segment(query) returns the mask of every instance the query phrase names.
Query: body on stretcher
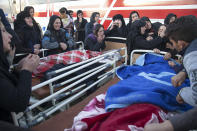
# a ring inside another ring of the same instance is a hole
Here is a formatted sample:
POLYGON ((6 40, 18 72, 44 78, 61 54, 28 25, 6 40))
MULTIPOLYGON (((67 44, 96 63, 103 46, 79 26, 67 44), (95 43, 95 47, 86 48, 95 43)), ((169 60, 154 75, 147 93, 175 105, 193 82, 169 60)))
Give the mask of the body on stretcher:
POLYGON ((47 85, 49 85, 50 91, 50 95, 45 97, 46 98, 37 101, 28 107, 25 112, 17 114, 13 114, 15 122, 16 125, 25 126, 31 126, 36 124, 42 121, 58 110, 63 110, 68 107, 69 107, 69 103, 80 97, 90 89, 96 85, 97 85, 108 78, 109 77, 114 73, 117 67, 116 66, 116 62, 117 60, 125 58, 126 60, 126 55, 116 58, 114 57, 114 53, 118 52, 122 50, 126 50, 125 49, 124 47, 123 49, 115 50, 106 53, 78 63, 72 65, 49 73, 51 75, 52 75, 65 71, 67 71, 67 72, 64 73, 52 78, 32 87, 32 91, 34 91, 43 87, 47 85), (101 65, 82 74, 74 77, 68 80, 61 82, 62 83, 53 84, 54 82, 75 72, 79 71, 79 70, 92 65, 107 58, 111 58, 111 62, 110 59, 106 64, 106 62, 101 65), (105 73, 99 77, 99 79, 90 85, 87 86, 86 84, 78 85, 79 84, 83 81, 108 68, 113 66, 112 70, 105 73), (44 109, 43 106, 46 106, 45 103, 51 103, 48 109, 44 109), (54 87, 56 88, 63 87, 63 88, 56 91, 55 92, 54 87), (72 70, 68 71, 68 69, 75 68, 72 70), (65 87, 63 86, 68 85, 65 87), (67 91, 69 92, 64 92, 67 91))
MULTIPOLYGON (((79 108, 82 109, 82 106, 80 102, 79 104, 78 104, 72 108, 71 108, 72 110, 68 110, 61 113, 56 116, 55 117, 48 120, 42 124, 39 125, 34 127, 33 129, 35 129, 39 131, 40 130, 43 128, 47 128, 50 131, 50 127, 52 130, 57 129, 58 131, 66 128, 70 128, 71 126, 71 121, 68 120, 61 116, 66 116, 64 117, 68 116, 70 118, 74 118, 77 114, 78 112, 79 114, 79 108), (54 122, 58 120, 60 119, 63 121, 59 123, 57 123, 54 122), (52 127, 51 125, 52 123, 55 123, 52 127), (69 124, 69 125, 67 124, 68 122, 69 124), (73 111, 73 114, 72 112, 73 111)), ((110 81, 111 82, 117 83, 116 82, 119 80, 115 79, 110 81)), ((136 57, 139 57, 139 55, 133 55, 133 59, 136 60, 135 56, 136 57)), ((102 93, 105 92, 104 90, 102 93)), ((86 102, 87 104, 87 101, 86 102)))

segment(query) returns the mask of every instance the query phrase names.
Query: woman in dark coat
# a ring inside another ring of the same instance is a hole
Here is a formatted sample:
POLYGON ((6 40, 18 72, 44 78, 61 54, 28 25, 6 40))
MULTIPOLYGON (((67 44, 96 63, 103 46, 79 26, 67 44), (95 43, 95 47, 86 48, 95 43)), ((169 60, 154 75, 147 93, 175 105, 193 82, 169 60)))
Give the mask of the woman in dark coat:
POLYGON ((104 30, 103 26, 101 24, 97 24, 97 26, 96 24, 93 30, 93 33, 89 34, 85 41, 85 49, 87 50, 96 51, 100 51, 104 49, 105 47, 105 42, 104 38, 105 40, 104 30))
POLYGON ((164 24, 167 25, 168 25, 176 20, 177 16, 175 14, 171 13, 169 14, 168 14, 164 20, 164 24))
POLYGON ((97 24, 98 24, 99 19, 100 17, 100 13, 98 12, 93 12, 90 19, 90 22, 85 25, 85 36, 86 38, 89 34, 93 33, 93 27, 97 24))
POLYGON ((21 61, 13 72, 9 71, 10 65, 12 64, 14 56, 15 50, 15 45, 12 45, 11 40, 12 36, 6 31, 0 20, 0 82, 1 84, 0 89, 1 87, 0 96, 0 120, 2 121, 6 121, 12 123, 13 123, 11 115, 11 112, 21 112, 25 110, 29 103, 29 101, 31 93, 31 86, 32 74, 31 72, 36 68, 39 63, 39 57, 36 55, 32 55, 32 54, 28 56, 21 61))
POLYGON ((157 37, 158 34, 154 27, 153 26, 155 25, 153 25, 148 17, 144 16, 145 17, 141 17, 141 21, 142 20, 146 22, 146 27, 145 36, 147 37, 151 36, 153 39, 157 37))
POLYGON ((112 25, 105 33, 106 37, 122 37, 126 38, 127 36, 127 31, 124 19, 122 15, 120 14, 116 14, 118 15, 113 16, 113 21, 112 25))
POLYGON ((38 24, 34 18, 34 7, 30 6, 26 6, 24 9, 24 11, 29 12, 30 15, 32 19, 34 28, 37 33, 40 34, 40 39, 43 37, 42 30, 39 24, 39 22, 38 24))
POLYGON ((67 50, 67 48, 66 33, 64 29, 63 28, 63 24, 60 17, 56 15, 54 15, 50 17, 49 23, 47 29, 47 30, 44 35, 42 42, 42 44, 43 48, 47 49, 51 49, 49 50, 47 55, 55 54, 60 53, 67 50))
POLYGON ((84 43, 85 37, 85 26, 87 22, 87 20, 83 18, 83 14, 82 10, 78 10, 77 13, 77 20, 74 21, 74 24, 76 28, 75 37, 75 41, 83 41, 84 43))
POLYGON ((136 20, 139 20, 140 18, 140 16, 138 12, 136 11, 132 11, 129 16, 129 22, 126 27, 127 27, 127 32, 128 34, 131 30, 132 23, 136 20))
POLYGON ((16 53, 30 53, 39 54, 39 50, 41 47, 41 39, 40 35, 36 30, 33 25, 33 22, 31 17, 29 13, 25 11, 21 11, 17 16, 17 18, 14 23, 14 29, 17 34, 19 37, 21 41, 21 44, 17 45, 16 48, 16 53))
POLYGON ((135 49, 149 49, 151 50, 155 48, 160 47, 160 45, 163 41, 164 33, 160 34, 160 36, 158 36, 154 39, 150 40, 147 40, 145 36, 144 37, 146 28, 145 25, 146 27, 146 22, 145 22, 142 20, 136 20, 132 25, 131 29, 132 29, 129 34, 127 38, 127 43, 128 55, 130 55, 131 51, 135 49))

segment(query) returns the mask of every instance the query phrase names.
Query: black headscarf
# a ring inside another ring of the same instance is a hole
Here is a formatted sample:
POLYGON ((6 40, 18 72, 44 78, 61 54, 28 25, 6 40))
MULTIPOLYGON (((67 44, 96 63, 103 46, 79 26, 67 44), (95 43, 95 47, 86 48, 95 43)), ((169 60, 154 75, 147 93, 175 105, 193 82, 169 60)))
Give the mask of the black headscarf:
POLYGON ((114 21, 118 19, 120 19, 122 22, 122 26, 126 26, 123 16, 120 14, 116 14, 118 15, 113 16, 112 20, 113 18, 113 22, 114 21))
POLYGON ((146 24, 146 22, 142 20, 137 20, 135 21, 134 21, 131 27, 132 33, 136 35, 141 35, 141 27, 145 26, 146 24))
POLYGON ((62 38, 60 30, 56 30, 54 29, 54 25, 53 25, 56 19, 60 19, 61 24, 60 28, 63 28, 63 24, 61 18, 60 17, 56 15, 52 15, 50 18, 49 23, 47 29, 47 31, 48 29, 55 38, 58 42, 63 42, 63 38, 62 38))
POLYGON ((146 22, 147 21, 151 22, 149 18, 145 16, 144 16, 140 19, 146 22))
POLYGON ((90 18, 90 22, 93 23, 95 23, 95 18, 97 14, 101 15, 100 14, 99 12, 93 12, 90 18))
MULTIPOLYGON (((77 20, 79 20, 78 14, 79 15, 81 12, 83 14, 82 10, 78 10, 77 13, 77 20)), ((83 18, 82 17, 82 19, 83 19, 83 18)))
POLYGON ((175 14, 171 13, 167 15, 164 21, 165 26, 166 25, 171 24, 169 23, 171 18, 173 17, 177 18, 177 16, 175 14))
POLYGON ((10 66, 6 57, 7 56, 5 52, 4 53, 3 40, 1 30, 0 28, 0 72, 1 72, 9 78, 13 83, 14 84, 18 83, 17 82, 17 81, 16 77, 9 72, 9 68, 10 66))
POLYGON ((27 6, 24 8, 24 12, 25 11, 30 13, 30 10, 33 9, 33 10, 35 9, 31 6, 27 6))
POLYGON ((134 46, 135 39, 136 37, 141 35, 141 27, 145 26, 146 25, 146 21, 145 23, 144 21, 140 19, 141 20, 138 20, 134 21, 131 27, 131 30, 129 34, 128 35, 126 44, 127 44, 128 55, 130 55, 130 52, 133 50, 134 46))
POLYGON ((140 17, 138 12, 136 11, 132 11, 129 16, 129 23, 132 23, 132 15, 135 13, 140 17))
POLYGON ((18 14, 17 15, 16 20, 14 22, 14 29, 15 31, 21 29, 22 26, 26 26, 27 25, 24 19, 27 17, 31 17, 29 13, 30 12, 23 11, 18 14))
POLYGON ((56 19, 60 19, 61 25, 60 29, 61 28, 63 28, 63 24, 61 18, 60 17, 56 15, 52 15, 50 18, 49 23, 47 27, 47 30, 50 30, 51 32, 55 31, 54 26, 53 25, 56 19))
MULTIPOLYGON (((32 16, 33 25, 35 29, 40 35, 41 37, 41 31, 38 24, 32 16)), ((30 6, 26 6, 24 9, 25 12, 29 12, 30 15, 30 10, 33 9, 34 11, 34 7, 30 6)))
POLYGON ((6 58, 6 54, 4 53, 3 40, 1 30, 0 28, 0 68, 3 69, 7 70, 8 72, 9 68, 9 64, 6 58))

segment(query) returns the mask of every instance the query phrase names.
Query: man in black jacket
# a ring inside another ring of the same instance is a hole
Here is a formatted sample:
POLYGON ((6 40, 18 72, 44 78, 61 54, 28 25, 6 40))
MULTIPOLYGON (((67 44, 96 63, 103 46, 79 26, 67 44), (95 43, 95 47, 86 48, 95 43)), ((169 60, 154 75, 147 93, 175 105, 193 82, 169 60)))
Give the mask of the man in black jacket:
POLYGON ((1 92, 0 90, 0 120, 5 121, 12 123, 13 123, 10 112, 20 112, 24 111, 29 103, 29 99, 31 94, 31 81, 32 77, 31 76, 31 72, 36 68, 39 63, 39 56, 31 54, 30 54, 19 62, 16 68, 17 69, 12 72, 10 71, 10 67, 12 64, 15 52, 15 46, 11 40, 12 36, 7 32, 4 26, 0 20, 0 85, 1 92))

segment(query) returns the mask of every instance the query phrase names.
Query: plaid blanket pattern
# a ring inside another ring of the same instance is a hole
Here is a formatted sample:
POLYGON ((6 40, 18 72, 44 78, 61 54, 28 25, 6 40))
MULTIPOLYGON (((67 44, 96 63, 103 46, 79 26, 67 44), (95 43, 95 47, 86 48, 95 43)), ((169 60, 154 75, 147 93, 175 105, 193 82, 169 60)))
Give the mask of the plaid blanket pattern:
POLYGON ((93 57, 95 57, 101 54, 101 52, 92 51, 88 50, 71 50, 73 51, 69 51, 64 53, 52 55, 48 56, 41 60, 40 61, 40 62, 36 70, 33 71, 33 76, 41 77, 43 75, 42 73, 48 70, 54 66, 55 64, 59 64, 61 63, 66 64, 70 64, 79 62, 89 59, 93 57))

